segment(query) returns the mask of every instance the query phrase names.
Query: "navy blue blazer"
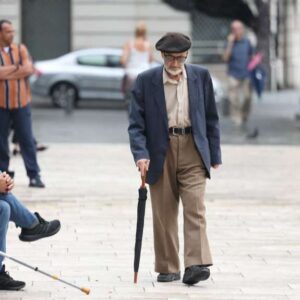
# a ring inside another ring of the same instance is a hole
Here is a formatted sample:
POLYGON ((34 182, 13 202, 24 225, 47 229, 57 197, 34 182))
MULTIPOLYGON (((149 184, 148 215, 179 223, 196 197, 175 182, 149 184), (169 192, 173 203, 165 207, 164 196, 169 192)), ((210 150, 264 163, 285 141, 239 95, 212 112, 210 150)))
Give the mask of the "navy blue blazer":
MULTIPOLYGON (((169 143, 168 119, 164 92, 163 79, 163 66, 159 66, 151 69, 140 74, 137 78, 132 93, 132 99, 130 107, 129 120, 130 124, 128 129, 131 149, 135 162, 141 159, 150 159, 150 163, 149 170, 147 174, 147 182, 152 185, 157 181, 163 170, 164 162, 169 143)), ((204 162, 207 171, 207 175, 210 179, 210 166, 221 163, 220 135, 219 124, 219 119, 216 107, 212 82, 209 72, 205 69, 196 65, 186 64, 185 66, 187 74, 189 101, 189 111, 192 128, 192 132, 196 147, 204 162)))

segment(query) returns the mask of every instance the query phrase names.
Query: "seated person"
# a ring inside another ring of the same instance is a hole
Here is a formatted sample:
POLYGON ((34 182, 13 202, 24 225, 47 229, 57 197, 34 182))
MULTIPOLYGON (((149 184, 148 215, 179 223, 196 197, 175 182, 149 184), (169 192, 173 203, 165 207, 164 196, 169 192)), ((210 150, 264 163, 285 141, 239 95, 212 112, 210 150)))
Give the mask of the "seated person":
MULTIPOLYGON (((15 223, 17 227, 21 227, 21 232, 19 236, 19 240, 26 242, 32 242, 42 238, 51 236, 57 233, 60 229, 60 223, 57 219, 49 222, 45 220, 37 213, 31 213, 11 192, 14 186, 14 183, 11 177, 6 173, 0 171, 0 251, 5 252, 6 250, 6 237, 9 220, 15 223)), ((20 290, 25 286, 25 282, 17 281, 10 277, 3 264, 4 257, 0 256, 0 290, 20 290)))

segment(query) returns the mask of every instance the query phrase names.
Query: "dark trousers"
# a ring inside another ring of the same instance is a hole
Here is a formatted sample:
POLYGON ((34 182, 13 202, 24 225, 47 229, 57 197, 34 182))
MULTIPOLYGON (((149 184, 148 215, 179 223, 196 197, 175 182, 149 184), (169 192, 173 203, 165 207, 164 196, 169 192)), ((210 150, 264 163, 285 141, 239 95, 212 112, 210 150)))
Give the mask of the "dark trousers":
MULTIPOLYGON (((17 144, 19 144, 18 138, 16 132, 15 132, 13 124, 12 124, 11 128, 12 134, 12 143, 16 145, 17 144)), ((38 143, 36 139, 33 137, 34 143, 36 147, 38 143)))
POLYGON ((13 122, 15 131, 20 147, 21 152, 24 162, 28 178, 33 178, 39 175, 40 170, 37 162, 36 149, 34 142, 32 131, 31 116, 31 109, 30 104, 22 108, 9 110, 7 109, 0 108, 0 171, 7 171, 9 166, 9 150, 8 139, 11 125, 13 122))

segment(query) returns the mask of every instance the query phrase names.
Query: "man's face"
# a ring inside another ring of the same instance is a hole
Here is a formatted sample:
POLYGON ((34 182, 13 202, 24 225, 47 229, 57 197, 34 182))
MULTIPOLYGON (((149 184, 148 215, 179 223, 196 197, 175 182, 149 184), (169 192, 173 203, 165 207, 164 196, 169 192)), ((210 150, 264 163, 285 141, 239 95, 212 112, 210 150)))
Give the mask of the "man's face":
POLYGON ((238 40, 242 38, 244 34, 244 30, 243 26, 240 22, 236 21, 234 22, 233 22, 231 27, 231 31, 234 35, 237 40, 238 38, 238 40))
POLYGON ((14 35, 14 29, 12 25, 12 24, 7 23, 3 23, 2 26, 2 30, 0 30, 0 40, 5 47, 10 46, 13 41, 14 35))
POLYGON ((185 52, 177 53, 162 52, 161 54, 164 61, 164 64, 165 68, 170 74, 175 76, 180 74, 182 72, 182 68, 187 57, 188 53, 186 50, 185 52))

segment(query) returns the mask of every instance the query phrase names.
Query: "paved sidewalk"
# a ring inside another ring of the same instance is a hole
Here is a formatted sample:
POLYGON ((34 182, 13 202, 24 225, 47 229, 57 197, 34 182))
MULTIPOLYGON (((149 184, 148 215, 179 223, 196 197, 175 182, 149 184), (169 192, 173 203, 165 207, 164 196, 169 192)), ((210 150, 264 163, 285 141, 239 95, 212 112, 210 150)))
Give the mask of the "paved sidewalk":
POLYGON ((168 284, 160 284, 156 282, 156 275, 153 271, 153 260, 151 206, 148 200, 139 282, 136 286, 133 282, 133 252, 136 216, 137 192, 139 181, 127 144, 71 144, 51 144, 49 150, 40 154, 39 159, 44 171, 43 176, 47 184, 46 190, 35 190, 27 188, 27 180, 20 157, 12 159, 12 168, 17 172, 15 193, 33 210, 37 210, 46 218, 59 217, 63 225, 60 234, 46 240, 29 244, 19 242, 17 237, 18 231, 13 225, 10 226, 8 238, 8 253, 78 284, 92 288, 91 296, 86 296, 77 291, 35 273, 11 262, 7 261, 8 269, 13 277, 26 280, 27 285, 24 291, 16 292, 0 292, 0 300, 101 299, 141 299, 258 300, 300 300, 300 242, 299 238, 300 218, 300 146, 223 146, 224 164, 220 170, 213 172, 213 180, 208 183, 207 202, 208 231, 214 259, 211 278, 207 281, 192 287, 188 287, 179 282, 168 284))

